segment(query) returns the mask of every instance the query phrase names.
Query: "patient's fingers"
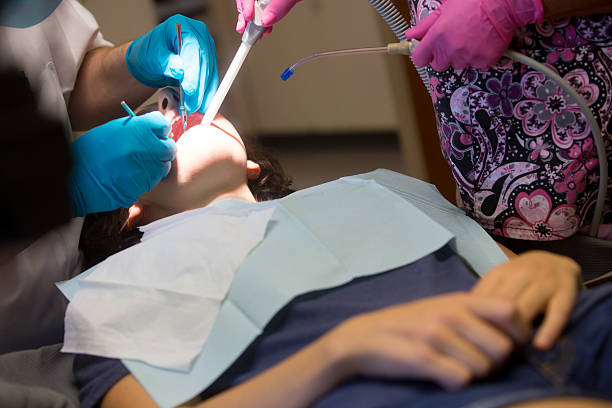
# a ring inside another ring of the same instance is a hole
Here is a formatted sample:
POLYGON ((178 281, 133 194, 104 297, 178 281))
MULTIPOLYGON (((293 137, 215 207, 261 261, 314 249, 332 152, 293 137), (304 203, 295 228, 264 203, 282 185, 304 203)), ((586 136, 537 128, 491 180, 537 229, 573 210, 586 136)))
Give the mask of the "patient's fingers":
MULTIPOLYGON (((532 281, 530 278, 522 279, 518 277, 514 279, 502 279, 499 285, 493 294, 497 297, 500 297, 506 299, 515 299, 521 296, 524 290, 525 290, 531 285, 532 281)), ((510 271, 505 272, 510 274, 510 271)))
MULTIPOLYGON (((356 342, 358 348, 353 348, 349 365, 349 371, 356 369, 358 373, 367 377, 379 377, 397 379, 412 379, 433 381, 446 388, 456 388, 466 385, 474 376, 473 371, 464 363, 440 352, 426 342, 407 336, 387 335, 383 329, 382 333, 373 333, 366 339, 355 338, 355 333, 349 333, 350 337, 345 337, 346 333, 338 337, 343 350, 351 350, 351 343, 356 342)), ((342 332, 336 331, 336 336, 342 332)), ((363 334, 362 330, 358 331, 363 334)))
POLYGON ((577 286, 571 279, 557 282, 558 287, 556 288, 535 283, 523 292, 517 302, 518 309, 525 323, 531 325, 535 317, 540 314, 545 313, 544 320, 540 327, 537 331, 534 340, 534 346, 543 349, 549 349, 562 331, 569 318, 578 293, 577 286))
MULTIPOLYGON (((470 313, 462 313, 458 319, 453 319, 447 322, 458 334, 478 347, 490 357, 494 363, 501 363, 509 354, 513 348, 513 342, 511 338, 499 329, 470 313)), ((477 300, 473 303, 479 303, 481 307, 484 302, 477 300)))
POLYGON ((529 325, 521 318, 519 310, 516 303, 501 299, 476 296, 468 305, 471 311, 481 318, 492 324, 497 328, 501 329, 515 341, 519 343, 525 341, 529 333, 529 325))
POLYGON ((423 379, 431 380, 437 383, 441 386, 448 389, 456 389, 466 385, 470 382, 473 377, 472 371, 459 361, 432 350, 429 357, 424 360, 425 364, 421 366, 420 371, 422 371, 423 379))
POLYGON ((467 385, 474 376, 471 370, 465 364, 438 351, 426 343, 396 338, 387 342, 384 346, 389 351, 397 350, 402 351, 389 357, 396 361, 392 364, 376 367, 377 361, 370 361, 368 366, 376 372, 383 373, 389 378, 407 378, 433 381, 445 388, 455 389, 467 385))
POLYGON ((533 284, 523 292, 517 301, 517 307, 521 316, 526 322, 531 323, 535 317, 545 311, 547 305, 552 295, 552 289, 541 285, 533 284))
POLYGON ((465 339, 449 328, 442 324, 433 324, 423 330, 421 334, 426 342, 434 347, 440 352, 466 365, 475 376, 482 377, 486 375, 492 368, 493 362, 489 356, 473 344, 465 339))
POLYGON ((567 323, 577 296, 575 294, 573 297, 562 294, 558 294, 551 299, 548 305, 544 319, 541 325, 537 331, 533 343, 534 347, 543 350, 547 350, 551 348, 565 327, 567 323))
POLYGON ((485 296, 494 293, 496 289, 500 286, 501 283, 502 275, 496 272, 498 267, 492 269, 484 276, 479 280, 472 290, 472 293, 479 295, 485 296))

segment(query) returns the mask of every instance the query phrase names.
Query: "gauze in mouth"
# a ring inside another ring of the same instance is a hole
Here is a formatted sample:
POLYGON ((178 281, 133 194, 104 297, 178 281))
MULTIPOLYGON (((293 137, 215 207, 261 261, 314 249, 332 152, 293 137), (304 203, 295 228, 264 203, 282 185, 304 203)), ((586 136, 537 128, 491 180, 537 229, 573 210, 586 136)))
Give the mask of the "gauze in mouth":
POLYGON ((178 93, 171 88, 163 88, 158 94, 158 110, 168 119, 171 124, 171 131, 169 138, 173 139, 176 143, 178 141, 185 131, 196 125, 201 124, 204 114, 198 111, 192 113, 187 116, 186 126, 184 129, 181 116, 178 110, 178 93))

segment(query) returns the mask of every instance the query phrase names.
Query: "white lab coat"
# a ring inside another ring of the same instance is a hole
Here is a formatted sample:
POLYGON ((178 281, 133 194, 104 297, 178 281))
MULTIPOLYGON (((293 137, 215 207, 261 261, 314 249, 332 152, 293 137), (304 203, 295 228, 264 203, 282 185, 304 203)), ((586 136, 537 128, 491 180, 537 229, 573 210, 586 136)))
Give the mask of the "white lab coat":
MULTIPOLYGON (((63 337, 63 320, 66 303, 60 292, 55 288, 54 283, 74 276, 80 270, 80 257, 78 243, 82 222, 80 218, 74 220, 67 226, 51 231, 22 252, 10 264, 0 265, 0 353, 12 350, 35 347, 60 342, 63 337)), ((104 40, 92 15, 75 0, 63 0, 50 16, 36 25, 24 29, 0 26, 0 51, 2 56, 0 64, 10 65, 24 71, 33 89, 37 92, 40 108, 69 125, 67 106, 81 64, 86 53, 91 49, 112 44, 104 40)))

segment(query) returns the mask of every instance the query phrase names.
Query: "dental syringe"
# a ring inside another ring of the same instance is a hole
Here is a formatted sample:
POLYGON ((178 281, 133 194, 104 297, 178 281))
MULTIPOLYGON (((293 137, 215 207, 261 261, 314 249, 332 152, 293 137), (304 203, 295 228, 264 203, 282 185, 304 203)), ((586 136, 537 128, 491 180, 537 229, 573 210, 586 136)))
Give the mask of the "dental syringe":
POLYGON ((207 110, 202 120, 201 124, 208 127, 216 115, 247 56, 251 48, 262 35, 264 31, 264 27, 261 23, 261 17, 266 6, 270 0, 256 0, 254 6, 254 19, 249 22, 243 34, 241 44, 232 61, 207 110))

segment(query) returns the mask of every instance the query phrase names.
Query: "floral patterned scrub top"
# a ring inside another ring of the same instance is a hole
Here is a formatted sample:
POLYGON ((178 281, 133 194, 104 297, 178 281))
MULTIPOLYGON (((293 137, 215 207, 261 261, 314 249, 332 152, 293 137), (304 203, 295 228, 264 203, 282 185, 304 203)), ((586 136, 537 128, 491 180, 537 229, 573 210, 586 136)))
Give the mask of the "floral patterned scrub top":
MULTIPOLYGON (((458 186, 459 201, 465 212, 492 234, 526 240, 556 240, 568 237, 590 224, 598 192, 599 168, 596 149, 591 131, 579 107, 553 82, 537 71, 504 57, 497 65, 486 71, 473 69, 437 71, 427 69, 443 155, 449 163, 458 186)), ((573 86, 585 99, 602 128, 608 162, 612 163, 612 15, 595 15, 587 17, 550 21, 520 28, 515 35, 510 47, 550 67, 573 86)), ((439 0, 410 0, 413 26, 441 4, 439 0)), ((608 183, 608 198, 604 215, 604 224, 600 229, 600 236, 612 240, 612 212, 610 208, 612 185, 608 183)))

